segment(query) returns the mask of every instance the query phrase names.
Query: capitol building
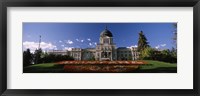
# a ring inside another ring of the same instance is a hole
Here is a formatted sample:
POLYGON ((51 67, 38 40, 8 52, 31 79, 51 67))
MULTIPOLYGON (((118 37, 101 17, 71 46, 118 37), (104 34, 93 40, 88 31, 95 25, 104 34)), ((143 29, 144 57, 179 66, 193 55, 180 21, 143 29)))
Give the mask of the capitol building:
POLYGON ((73 57, 76 60, 92 60, 107 61, 124 60, 137 60, 139 57, 139 52, 137 51, 137 47, 120 47, 116 48, 116 46, 113 40, 113 36, 111 32, 107 28, 107 26, 101 33, 100 35, 99 42, 96 46, 95 48, 87 48, 83 49, 79 48, 72 48, 72 50, 52 50, 47 53, 54 54, 69 55, 73 57))

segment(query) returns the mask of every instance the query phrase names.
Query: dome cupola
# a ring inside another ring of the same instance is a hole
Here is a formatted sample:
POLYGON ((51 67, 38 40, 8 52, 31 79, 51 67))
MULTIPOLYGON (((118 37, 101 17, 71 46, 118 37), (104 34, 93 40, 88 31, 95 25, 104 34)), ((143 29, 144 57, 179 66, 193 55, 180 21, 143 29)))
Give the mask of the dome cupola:
POLYGON ((103 37, 108 36, 109 37, 113 37, 112 33, 110 33, 112 32, 108 30, 106 25, 106 29, 101 32, 100 36, 103 37))

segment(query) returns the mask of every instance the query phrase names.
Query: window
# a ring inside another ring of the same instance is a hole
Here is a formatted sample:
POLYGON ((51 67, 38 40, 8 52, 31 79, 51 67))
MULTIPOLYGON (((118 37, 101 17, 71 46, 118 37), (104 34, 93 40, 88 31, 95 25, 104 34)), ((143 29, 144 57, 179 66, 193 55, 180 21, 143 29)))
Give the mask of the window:
POLYGON ((104 39, 104 43, 108 43, 107 44, 109 43, 109 39, 104 39))

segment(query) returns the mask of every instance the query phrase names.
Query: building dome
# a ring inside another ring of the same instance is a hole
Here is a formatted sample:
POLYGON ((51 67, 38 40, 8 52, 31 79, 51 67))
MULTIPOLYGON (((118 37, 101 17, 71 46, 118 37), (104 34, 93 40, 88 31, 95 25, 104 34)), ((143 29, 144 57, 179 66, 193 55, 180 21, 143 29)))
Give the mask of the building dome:
POLYGON ((110 33, 112 32, 108 30, 106 26, 106 29, 101 32, 100 36, 102 37, 106 36, 111 37, 113 37, 112 33, 110 33))

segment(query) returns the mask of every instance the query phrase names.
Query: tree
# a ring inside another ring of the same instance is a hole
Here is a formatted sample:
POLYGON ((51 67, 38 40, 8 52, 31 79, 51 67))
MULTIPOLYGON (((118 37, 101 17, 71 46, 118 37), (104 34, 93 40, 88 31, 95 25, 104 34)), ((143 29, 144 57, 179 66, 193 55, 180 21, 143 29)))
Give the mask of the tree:
POLYGON ((140 55, 140 59, 150 60, 154 60, 155 56, 155 54, 156 50, 152 48, 148 47, 142 50, 140 55))
POLYGON ((166 49, 161 51, 156 55, 157 57, 156 61, 157 60, 167 62, 173 63, 177 63, 177 59, 176 54, 174 50, 175 49, 169 50, 170 49, 166 49))
POLYGON ((177 63, 177 49, 173 48, 172 48, 171 52, 170 50, 171 60, 169 60, 173 63, 177 63))
MULTIPOLYGON (((174 23, 173 26, 174 29, 173 32, 174 35, 172 39, 173 39, 173 44, 174 42, 175 47, 172 47, 172 51, 170 52, 172 52, 172 56, 177 59, 177 23, 174 23)), ((174 61, 177 62, 177 60, 174 61)))
POLYGON ((166 61, 164 62, 170 61, 171 56, 170 51, 169 49, 165 49, 167 50, 162 50, 161 52, 162 56, 161 61, 166 61))
POLYGON ((128 56, 128 60, 132 60, 132 56, 128 56))
POLYGON ((33 55, 30 51, 30 49, 27 49, 27 50, 23 52, 23 67, 30 66, 28 65, 32 64, 33 60, 33 55))
POLYGON ((175 46, 176 51, 177 49, 177 23, 174 23, 173 26, 174 29, 173 32, 174 35, 172 39, 173 39, 173 42, 175 46))
POLYGON ((177 63, 177 58, 174 52, 174 50, 164 49, 166 50, 159 51, 155 49, 149 47, 145 48, 142 52, 141 50, 140 59, 145 60, 155 60, 167 62, 173 63, 177 63))
POLYGON ((74 58, 68 55, 64 55, 56 54, 58 55, 54 54, 51 54, 45 53, 42 59, 42 62, 45 63, 49 63, 61 61, 72 60, 74 60, 74 58))
POLYGON ((42 54, 42 49, 40 48, 37 50, 35 50, 34 55, 34 64, 37 64, 42 63, 42 56, 41 58, 42 54))
POLYGON ((172 49, 171 51, 172 57, 177 58, 177 49, 173 48, 172 49))
POLYGON ((140 33, 139 31, 139 35, 138 46, 138 51, 140 52, 145 49, 145 48, 150 47, 148 41, 147 43, 147 38, 146 37, 143 33, 143 31, 141 31, 140 33))
POLYGON ((90 61, 95 61, 95 57, 93 56, 88 59, 90 61))

